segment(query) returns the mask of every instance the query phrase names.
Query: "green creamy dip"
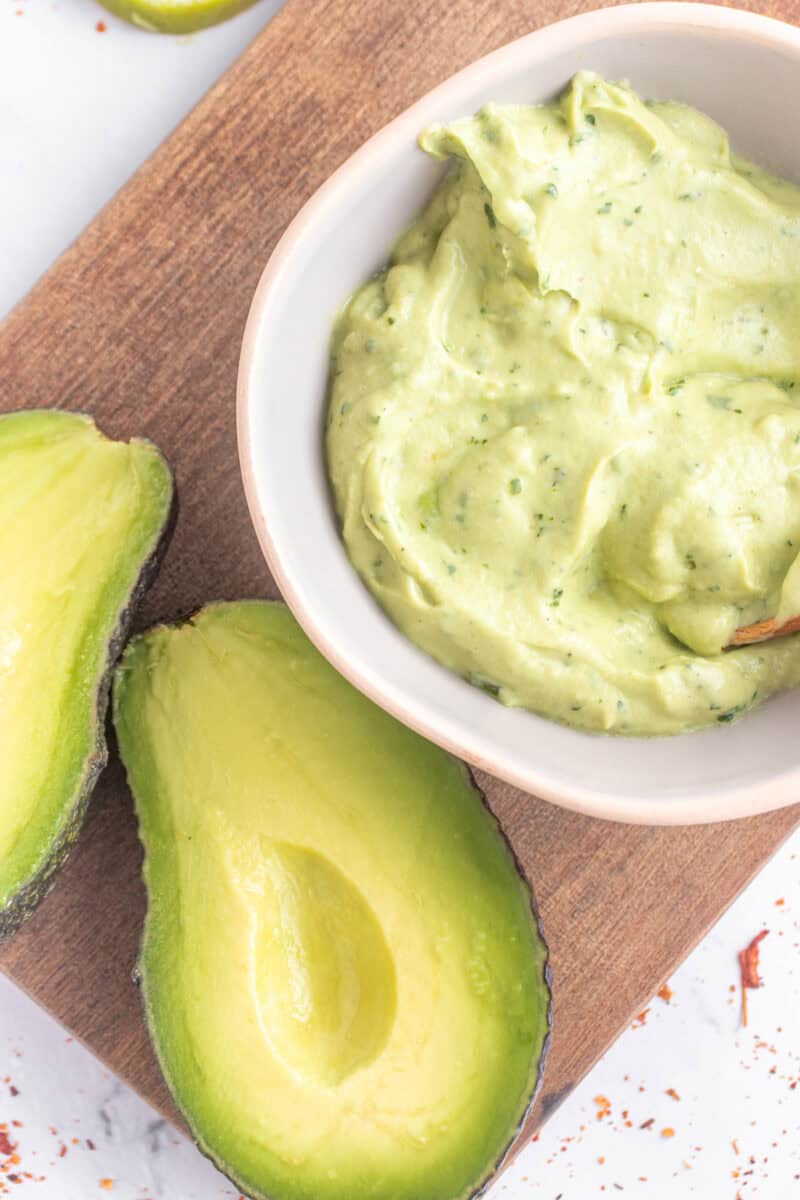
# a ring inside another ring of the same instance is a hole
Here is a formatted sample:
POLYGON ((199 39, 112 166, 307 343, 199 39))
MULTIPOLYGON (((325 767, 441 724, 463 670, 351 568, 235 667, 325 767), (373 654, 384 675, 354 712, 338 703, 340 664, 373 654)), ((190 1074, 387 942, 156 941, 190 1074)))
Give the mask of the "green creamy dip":
POLYGON ((425 132, 422 147, 452 166, 425 210, 395 246, 390 266, 353 296, 337 323, 333 343, 327 443, 329 470, 349 556, 370 589, 403 632, 436 659, 503 701, 585 729, 632 734, 670 734, 728 720, 775 691, 800 683, 800 639, 792 637, 727 653, 722 650, 736 627, 769 615, 800 610, 800 190, 731 155, 726 134, 706 116, 678 103, 644 103, 628 88, 582 71, 559 101, 540 107, 489 105, 473 117, 425 132))

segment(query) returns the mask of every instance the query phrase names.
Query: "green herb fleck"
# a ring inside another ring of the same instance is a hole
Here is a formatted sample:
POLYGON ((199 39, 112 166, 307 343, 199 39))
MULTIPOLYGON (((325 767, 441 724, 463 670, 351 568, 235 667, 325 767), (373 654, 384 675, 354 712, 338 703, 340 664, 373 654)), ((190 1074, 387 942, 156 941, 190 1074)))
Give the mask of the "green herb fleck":
POLYGON ((546 194, 551 197, 556 197, 558 194, 558 189, 555 183, 551 182, 547 184, 545 190, 546 194))
POLYGON ((518 477, 514 477, 509 484, 509 489, 510 493, 515 495, 520 493, 522 489, 522 485, 521 481, 518 477))
POLYGON ((608 199, 602 206, 597 209, 597 214, 607 214, 611 211, 612 207, 612 201, 608 199))
POLYGON ((484 205, 484 211, 486 215, 489 226, 493 229, 496 227, 497 221, 492 207, 487 201, 484 205))
POLYGON ((744 706, 740 705, 719 714, 715 719, 720 723, 729 723, 742 711, 744 706))
POLYGON ((473 684, 488 694, 497 697, 501 689, 499 684, 475 676, 470 680, 473 684))

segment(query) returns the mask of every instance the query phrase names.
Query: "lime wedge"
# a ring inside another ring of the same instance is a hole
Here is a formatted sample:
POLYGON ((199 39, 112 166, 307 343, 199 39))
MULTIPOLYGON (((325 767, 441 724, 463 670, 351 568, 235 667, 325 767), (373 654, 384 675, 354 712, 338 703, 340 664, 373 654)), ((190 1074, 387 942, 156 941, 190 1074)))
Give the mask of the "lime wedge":
POLYGON ((221 22, 235 15, 253 4, 256 0, 100 0, 101 4, 114 14, 147 31, 178 34, 193 32, 221 22))

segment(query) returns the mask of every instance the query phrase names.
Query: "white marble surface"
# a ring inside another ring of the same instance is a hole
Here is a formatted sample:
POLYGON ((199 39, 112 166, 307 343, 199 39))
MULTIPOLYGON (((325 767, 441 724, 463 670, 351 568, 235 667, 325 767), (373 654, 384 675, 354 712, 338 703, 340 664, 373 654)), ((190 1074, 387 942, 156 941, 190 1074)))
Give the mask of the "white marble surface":
MULTIPOLYGON (((671 1200, 683 1196, 714 1200, 787 1200, 800 1195, 800 1081, 800 993, 800 838, 795 838, 773 861, 671 981, 672 1001, 654 1000, 644 1020, 624 1035, 491 1193, 491 1200, 599 1200, 621 1194, 645 1200, 671 1200), (736 952, 762 927, 771 930, 761 949, 765 987, 750 996, 750 1026, 739 1028, 736 952)), ((278 7, 277 0, 265 0, 229 25, 191 38, 156 38, 127 28, 85 0, 0 0, 0 313, 6 312, 172 127, 278 7), (105 20, 107 32, 95 32, 96 21, 105 20)), ((19 1163, 1 1158, 0 1194, 30 1193, 44 1200, 86 1200, 107 1195, 119 1200, 216 1200, 239 1195, 198 1153, 13 986, 0 977, 0 1128, 15 1145, 19 1163)), ((597 980, 596 1004, 604 1004, 603 980, 597 980)))

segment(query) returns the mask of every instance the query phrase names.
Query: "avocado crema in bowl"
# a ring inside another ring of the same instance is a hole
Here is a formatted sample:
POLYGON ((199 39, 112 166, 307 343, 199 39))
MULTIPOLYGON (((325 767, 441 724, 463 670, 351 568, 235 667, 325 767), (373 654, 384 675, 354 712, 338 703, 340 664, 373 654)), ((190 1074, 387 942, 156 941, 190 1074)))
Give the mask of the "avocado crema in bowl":
POLYGON ((367 141, 305 204, 274 248, 251 305, 239 371, 238 434, 243 480, 256 533, 276 584, 306 633, 340 673, 393 715, 466 761, 535 795, 594 817, 673 825, 731 819, 793 804, 800 794, 800 641, 796 636, 750 648, 722 650, 735 626, 800 609, 800 505, 794 481, 800 458, 800 140, 790 114, 800 111, 800 29, 749 12, 663 0, 583 13, 504 45, 436 87, 367 141))
POLYGON ((399 629, 434 658, 504 702, 586 730, 641 735, 675 733, 729 721, 767 696, 800 681, 800 640, 792 637, 723 653, 736 627, 777 612, 788 618, 800 607, 800 189, 732 154, 727 136, 714 120, 683 103, 641 100, 629 86, 581 70, 557 99, 542 105, 487 105, 474 115, 426 130, 419 144, 451 167, 419 216, 395 245, 389 265, 356 292, 337 321, 332 352, 326 447, 330 474, 348 557, 399 629))

